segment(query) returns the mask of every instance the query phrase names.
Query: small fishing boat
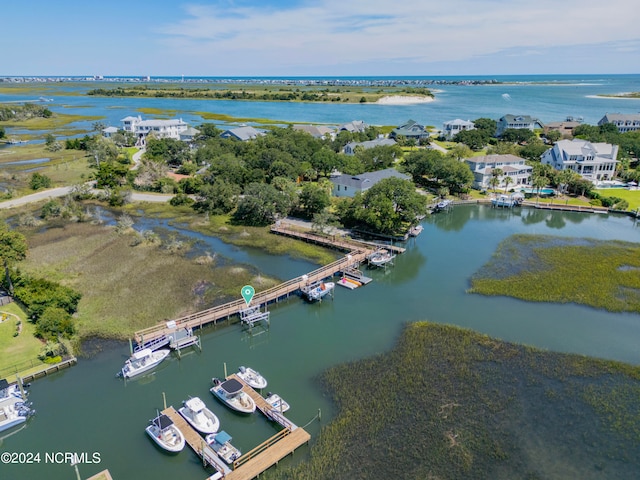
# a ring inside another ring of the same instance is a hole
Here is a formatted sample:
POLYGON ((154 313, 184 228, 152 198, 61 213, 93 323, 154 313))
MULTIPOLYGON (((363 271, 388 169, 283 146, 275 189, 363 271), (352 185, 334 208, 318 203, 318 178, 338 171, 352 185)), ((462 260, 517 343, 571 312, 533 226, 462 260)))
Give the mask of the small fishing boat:
POLYGON ((277 411, 284 413, 290 409, 290 405, 283 399, 279 395, 269 392, 267 398, 266 396, 265 401, 270 405, 277 411))
POLYGON ((223 382, 219 379, 216 378, 212 379, 214 385, 210 390, 210 392, 231 409, 243 413, 251 413, 255 412, 256 406, 255 401, 248 395, 242 391, 243 385, 241 382, 234 378, 232 378, 223 382))
POLYGON ((417 237, 420 233, 422 233, 424 227, 421 225, 416 225, 409 230, 409 236, 413 237, 417 237))
POLYGON ((391 252, 386 249, 380 249, 375 252, 367 257, 370 264, 376 266, 383 266, 388 263, 392 261, 395 257, 391 252))
POLYGON ((125 363, 120 373, 124 378, 130 378, 150 370, 155 367, 169 355, 170 350, 166 349, 161 349, 154 351, 150 349, 144 349, 134 353, 125 363))
POLYGON ((6 379, 0 379, 0 403, 3 403, 8 400, 14 400, 18 401, 23 399, 22 394, 18 385, 16 384, 9 384, 6 379))
POLYGON ((219 418, 210 410, 206 406, 202 400, 198 397, 193 397, 183 402, 183 407, 179 408, 179 412, 195 429, 204 434, 209 434, 216 433, 220 426, 219 418))
POLYGON ((145 430, 149 436, 153 439, 156 444, 167 451, 176 453, 182 451, 185 445, 185 438, 183 434, 168 416, 161 414, 152 420, 150 420, 150 424, 145 430))
POLYGON ((10 400, 0 407, 0 432, 11 428, 17 425, 24 423, 31 415, 35 414, 35 410, 30 409, 31 405, 20 401, 13 402, 12 404, 10 400))
POLYGON ((224 431, 221 431, 216 434, 210 434, 205 437, 206 441, 218 455, 221 458, 228 464, 232 464, 235 460, 241 456, 240 450, 233 446, 230 442, 232 438, 229 434, 224 431))
POLYGON ((324 297, 333 291, 335 284, 334 282, 321 282, 307 286, 301 288, 303 295, 310 301, 321 301, 323 297, 324 297))
POLYGON ((240 366, 237 375, 239 377, 246 383, 250 386, 255 389, 261 389, 266 388, 267 384, 267 379, 258 372, 249 367, 240 366))

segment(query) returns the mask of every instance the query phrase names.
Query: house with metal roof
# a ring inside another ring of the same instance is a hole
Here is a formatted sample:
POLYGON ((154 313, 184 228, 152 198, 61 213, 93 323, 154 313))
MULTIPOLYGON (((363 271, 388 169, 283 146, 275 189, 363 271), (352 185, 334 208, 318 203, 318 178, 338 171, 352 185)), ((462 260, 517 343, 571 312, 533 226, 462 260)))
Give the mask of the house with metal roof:
POLYGON ((243 126, 238 127, 226 130, 222 133, 221 133, 220 137, 225 138, 233 138, 237 140, 243 141, 247 141, 252 140, 260 136, 264 136, 266 134, 250 126, 243 125, 243 126))
POLYGON ((630 114, 610 113, 606 113, 602 119, 598 122, 598 126, 610 123, 616 125, 620 133, 636 131, 640 130, 640 114, 630 114))
POLYGON ((506 114, 497 121, 496 137, 500 137, 506 129, 527 129, 533 131, 536 129, 543 129, 544 127, 543 123, 537 119, 527 115, 518 115, 506 114))
POLYGON ((468 120, 455 119, 455 120, 450 121, 443 123, 442 136, 446 138, 447 140, 451 140, 454 136, 462 131, 467 130, 471 130, 475 129, 474 123, 468 120))
POLYGON ((390 132, 389 137, 395 139, 399 137, 403 137, 407 139, 413 139, 417 141, 429 138, 429 134, 426 130, 424 126, 420 124, 415 121, 410 119, 405 123, 395 128, 390 132))
POLYGON ((303 131, 309 134, 315 138, 320 138, 318 139, 326 138, 335 139, 335 129, 327 126, 319 125, 321 126, 307 125, 294 125, 293 129, 297 131, 303 131))
POLYGON ((330 181, 333 183, 332 195, 339 197, 352 197, 358 192, 364 192, 382 180, 389 178, 399 178, 405 180, 411 180, 410 176, 403 174, 392 168, 382 170, 355 175, 342 174, 330 177, 330 181))
POLYGON ((577 139, 570 140, 562 140, 558 142, 541 156, 541 163, 550 165, 557 170, 563 170, 568 169, 577 173, 585 179, 593 182, 601 180, 611 180, 615 175, 617 160, 618 146, 605 143, 592 143, 585 140, 577 139))
POLYGON ((347 131, 353 133, 363 133, 369 125, 367 125, 364 121, 360 120, 355 120, 350 122, 349 122, 342 125, 338 128, 338 132, 343 131, 347 131))
POLYGON ((379 146, 392 146, 397 145, 396 141, 392 139, 383 137, 381 138, 376 138, 376 139, 363 142, 351 142, 346 145, 343 149, 343 153, 347 155, 354 155, 355 153, 356 147, 360 147, 366 150, 372 148, 379 146))
POLYGON ((482 190, 489 188, 494 169, 501 169, 503 173, 499 178, 500 185, 506 186, 504 180, 507 177, 511 178, 509 185, 513 186, 530 184, 533 167, 526 164, 525 159, 511 154, 494 154, 492 155, 472 157, 464 160, 471 170, 474 176, 474 180, 473 187, 482 190))
POLYGON ((160 120, 156 119, 152 120, 144 120, 139 116, 135 117, 129 116, 121 120, 124 131, 133 133, 137 137, 136 145, 144 145, 146 137, 151 133, 157 138, 172 138, 178 140, 180 139, 180 134, 188 129, 188 124, 181 119, 176 119, 160 120))

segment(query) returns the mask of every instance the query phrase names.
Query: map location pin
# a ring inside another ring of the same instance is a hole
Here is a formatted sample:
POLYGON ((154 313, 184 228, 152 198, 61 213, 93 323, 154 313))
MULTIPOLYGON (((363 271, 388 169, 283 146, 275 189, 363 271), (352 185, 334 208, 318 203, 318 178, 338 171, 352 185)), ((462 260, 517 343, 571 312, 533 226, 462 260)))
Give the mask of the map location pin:
POLYGON ((253 287, 249 285, 245 285, 241 290, 241 294, 245 301, 247 305, 249 305, 253 297, 254 297, 255 291, 253 287))

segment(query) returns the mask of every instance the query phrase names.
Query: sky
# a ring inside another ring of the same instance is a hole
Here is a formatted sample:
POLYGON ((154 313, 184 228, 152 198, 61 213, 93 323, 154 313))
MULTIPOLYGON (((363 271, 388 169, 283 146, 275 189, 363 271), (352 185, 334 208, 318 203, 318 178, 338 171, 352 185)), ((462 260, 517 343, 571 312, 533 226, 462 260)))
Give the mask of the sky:
POLYGON ((88 75, 121 76, 392 76, 574 74, 640 73, 640 10, 636 0, 237 0, 108 0, 24 0, 0 2, 0 44, 3 48, 0 76, 88 75))

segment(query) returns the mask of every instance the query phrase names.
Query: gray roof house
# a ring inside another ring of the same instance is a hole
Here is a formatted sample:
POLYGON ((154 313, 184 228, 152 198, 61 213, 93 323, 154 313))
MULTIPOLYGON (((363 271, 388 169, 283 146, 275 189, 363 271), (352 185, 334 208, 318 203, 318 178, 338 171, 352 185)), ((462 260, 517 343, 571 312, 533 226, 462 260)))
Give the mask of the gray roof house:
POLYGON ((420 124, 415 121, 410 119, 405 123, 397 127, 390 132, 389 136, 394 139, 400 136, 402 136, 408 139, 414 139, 418 141, 422 139, 429 138, 429 134, 426 130, 424 126, 420 124))
POLYGON ((180 140, 188 142, 192 142, 200 133, 200 130, 196 129, 192 127, 189 127, 178 135, 180 135, 180 140))
POLYGON ((329 178, 333 185, 332 194, 337 197, 352 197, 358 192, 363 192, 367 190, 377 183, 384 179, 391 178, 399 178, 405 180, 411 180, 410 176, 403 174, 392 168, 372 172, 368 172, 357 175, 350 175, 342 174, 329 178))
POLYGON ((327 138, 335 139, 335 130, 330 127, 319 125, 321 126, 307 125, 294 125, 293 129, 297 131, 303 131, 310 134, 315 138, 327 138))
POLYGON ((347 155, 354 155, 356 147, 360 146, 364 149, 368 149, 373 148, 379 146, 392 146, 397 144, 395 140, 388 138, 376 138, 376 139, 363 142, 351 142, 346 145, 343 149, 343 153, 347 155))
POLYGON ((111 126, 107 127, 102 130, 102 135, 107 138, 109 138, 114 134, 118 132, 118 128, 111 126))
POLYGON ((609 123, 615 124, 621 134, 622 133, 640 130, 640 114, 630 114, 610 113, 606 113, 602 119, 598 123, 599 126, 609 123))
POLYGON ((338 131, 348 131, 354 133, 361 133, 365 131, 368 126, 364 121, 360 120, 356 120, 349 122, 342 125, 338 128, 338 131))
POLYGON ((616 168, 617 161, 618 145, 614 145, 605 143, 592 143, 585 140, 577 139, 572 140, 563 140, 559 141, 550 149, 545 152, 541 157, 541 163, 550 165, 558 170, 562 170, 569 169, 579 174, 582 178, 595 182, 601 180, 609 180, 614 177, 616 168))
POLYGON ((507 114, 499 119, 497 122, 496 138, 500 136, 508 129, 528 129, 532 131, 536 129, 543 129, 544 125, 539 120, 528 115, 517 115, 507 114))
POLYGON ((241 141, 246 141, 254 139, 260 136, 264 136, 265 134, 255 129, 254 127, 250 126, 243 125, 238 127, 226 130, 220 134, 220 137, 225 138, 234 138, 241 141))

